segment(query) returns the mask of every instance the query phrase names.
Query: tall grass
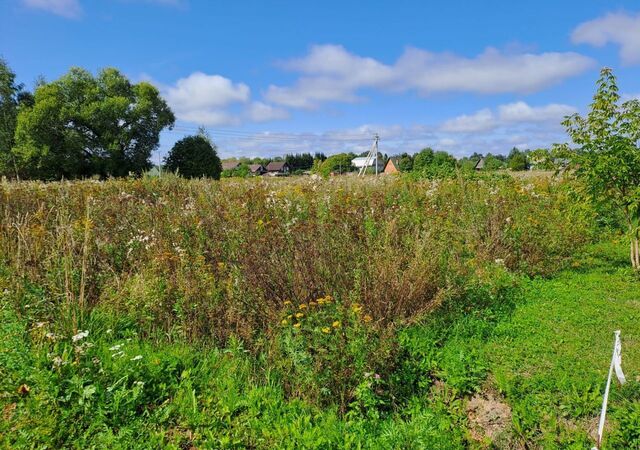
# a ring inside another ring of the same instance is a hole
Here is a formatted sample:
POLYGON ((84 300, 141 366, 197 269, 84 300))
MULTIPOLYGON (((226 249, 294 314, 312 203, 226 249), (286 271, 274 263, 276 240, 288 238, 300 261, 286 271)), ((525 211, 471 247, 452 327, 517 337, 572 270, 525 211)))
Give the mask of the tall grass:
POLYGON ((99 307, 136 321, 141 331, 195 339, 212 339, 221 344, 234 335, 250 343, 278 323, 285 299, 300 304, 329 294, 342 301, 360 304, 376 325, 416 319, 459 290, 467 277, 480 275, 488 263, 543 276, 555 270, 575 247, 590 239, 591 210, 571 203, 568 185, 547 180, 521 182, 508 177, 414 182, 386 178, 361 180, 347 177, 333 180, 260 180, 215 182, 168 177, 156 179, 39 183, 0 183, 0 254, 2 264, 11 272, 18 290, 24 280, 44 290, 48 300, 30 313, 45 317, 54 315, 75 332, 83 327, 83 313, 99 307))
POLYGON ((461 448, 466 438, 463 398, 479 390, 488 372, 487 358, 478 350, 499 319, 512 309, 515 280, 522 274, 546 276, 563 267, 576 248, 592 238, 594 215, 590 206, 572 201, 572 184, 547 179, 519 181, 509 177, 467 177, 438 181, 411 181, 400 178, 268 179, 214 182, 167 177, 149 179, 44 183, 0 183, 0 388, 0 406, 5 422, 0 421, 0 441, 15 447, 46 446, 57 448, 83 446, 162 448, 175 444, 222 448, 424 448, 461 448))

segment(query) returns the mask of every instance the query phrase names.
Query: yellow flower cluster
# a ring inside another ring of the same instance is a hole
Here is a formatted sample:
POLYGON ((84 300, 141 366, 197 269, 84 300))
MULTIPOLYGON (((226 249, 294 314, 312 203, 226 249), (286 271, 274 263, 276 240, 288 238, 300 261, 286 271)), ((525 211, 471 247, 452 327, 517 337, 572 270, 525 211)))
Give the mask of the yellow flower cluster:
POLYGON ((317 303, 318 305, 322 305, 331 303, 332 299, 331 295, 328 294, 324 297, 317 299, 317 303))

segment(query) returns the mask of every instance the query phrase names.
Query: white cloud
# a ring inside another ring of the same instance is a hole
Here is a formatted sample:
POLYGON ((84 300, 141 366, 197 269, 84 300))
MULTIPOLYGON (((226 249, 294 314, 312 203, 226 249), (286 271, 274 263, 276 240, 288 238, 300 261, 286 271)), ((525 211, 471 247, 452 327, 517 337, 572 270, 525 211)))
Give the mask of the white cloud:
POLYGON ((228 106, 238 103, 247 103, 250 98, 250 89, 245 83, 234 83, 229 79, 219 75, 210 75, 200 72, 195 72, 185 78, 179 79, 174 86, 161 88, 166 99, 178 119, 205 125, 226 125, 238 123, 238 119, 227 111, 228 106))
POLYGON ((621 60, 626 64, 636 64, 640 63, 640 13, 634 15, 621 12, 619 13, 610 13, 602 17, 582 23, 575 28, 571 36, 573 43, 580 43, 589 44, 597 47, 601 47, 609 43, 619 44, 620 48, 619 52, 621 60))
POLYGON ((496 118, 490 109, 483 109, 471 115, 462 115, 445 121, 441 127, 441 131, 452 132, 473 132, 490 130, 496 127, 497 123, 496 118))
POLYGON ((499 116, 501 120, 508 122, 542 122, 546 121, 555 122, 560 122, 565 116, 573 114, 578 111, 574 107, 562 104, 550 104, 545 106, 533 107, 522 101, 512 103, 499 106, 499 116))
POLYGON ((216 126, 239 125, 246 122, 263 122, 286 119, 290 116, 287 110, 259 101, 251 101, 251 90, 245 83, 237 83, 220 75, 211 75, 200 72, 194 72, 188 76, 177 80, 173 85, 165 85, 154 80, 147 74, 142 74, 141 79, 156 85, 175 114, 178 120, 201 125, 216 126))
POLYGON ((572 106, 561 104, 551 104, 543 106, 533 107, 522 101, 506 104, 498 106, 496 113, 487 108, 480 110, 473 114, 467 115, 462 115, 446 121, 439 127, 441 131, 453 133, 467 133, 489 131, 497 128, 515 124, 534 124, 546 122, 552 124, 558 125, 565 116, 575 113, 576 109, 572 106))
POLYGON ((254 101, 246 108, 246 115, 252 122, 262 122, 285 119, 289 117, 289 113, 284 109, 272 106, 259 101, 254 101))
POLYGON ((339 79, 324 77, 319 77, 315 78, 301 78, 294 86, 288 87, 283 87, 270 85, 265 95, 265 99, 274 103, 294 108, 311 109, 315 109, 323 102, 327 102, 331 101, 352 103, 357 101, 358 97, 354 93, 355 87, 339 79))
POLYGON ((82 14, 82 9, 78 0, 22 0, 22 3, 26 6, 30 8, 43 10, 67 18, 79 18, 82 14))
POLYGON ((396 64, 396 71, 409 88, 415 88, 423 94, 439 92, 466 92, 486 94, 507 93, 526 93, 540 90, 582 72, 592 66, 593 62, 590 58, 571 52, 560 53, 556 52, 533 54, 534 53, 511 54, 503 53, 496 49, 489 48, 475 58, 467 58, 445 53, 433 53, 409 47, 396 64))
POLYGON ((360 100, 358 90, 370 88, 391 92, 415 90, 424 95, 442 92, 466 92, 488 94, 517 92, 522 93, 536 91, 580 73, 593 65, 593 60, 577 53, 505 53, 490 47, 477 57, 469 58, 447 53, 433 53, 409 47, 394 64, 388 65, 369 57, 362 57, 349 52, 342 46, 324 45, 312 47, 306 56, 280 63, 285 69, 301 73, 302 77, 292 86, 270 85, 264 97, 271 102, 296 108, 315 108, 324 102, 354 102, 360 100))

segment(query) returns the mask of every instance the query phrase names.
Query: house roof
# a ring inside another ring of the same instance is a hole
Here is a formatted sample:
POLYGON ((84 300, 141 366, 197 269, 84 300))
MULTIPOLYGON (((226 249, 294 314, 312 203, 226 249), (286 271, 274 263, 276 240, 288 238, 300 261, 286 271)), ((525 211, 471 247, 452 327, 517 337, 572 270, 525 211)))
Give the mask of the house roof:
POLYGON ((400 170, 400 166, 399 164, 401 157, 397 156, 393 156, 388 159, 386 164, 385 165, 385 169, 388 164, 392 164, 398 171, 400 170))
POLYGON ((265 168, 269 171, 282 171, 285 167, 289 167, 287 163, 283 161, 271 161, 265 168))
POLYGON ((252 172, 259 172, 257 171, 265 170, 264 166, 261 164, 252 164, 250 165, 249 166, 249 170, 252 172))
POLYGON ((241 164, 237 161, 226 161, 222 162, 222 169, 225 170, 232 170, 238 167, 241 164))
POLYGON ((476 164, 474 167, 474 169, 483 169, 485 165, 485 158, 481 158, 476 164))

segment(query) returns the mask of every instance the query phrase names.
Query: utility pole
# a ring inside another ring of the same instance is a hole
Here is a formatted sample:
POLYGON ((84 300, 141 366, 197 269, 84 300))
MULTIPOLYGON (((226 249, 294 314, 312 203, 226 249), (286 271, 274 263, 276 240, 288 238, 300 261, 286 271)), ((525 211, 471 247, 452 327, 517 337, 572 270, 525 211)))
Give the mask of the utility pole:
POLYGON ((378 175, 378 151, 379 135, 376 133, 374 136, 374 141, 371 148, 368 153, 365 160, 364 164, 361 168, 358 175, 360 176, 364 176, 368 167, 375 158, 375 174, 378 175))
POLYGON ((375 171, 376 177, 378 174, 378 149, 379 135, 376 133, 374 137, 375 141, 375 171))

